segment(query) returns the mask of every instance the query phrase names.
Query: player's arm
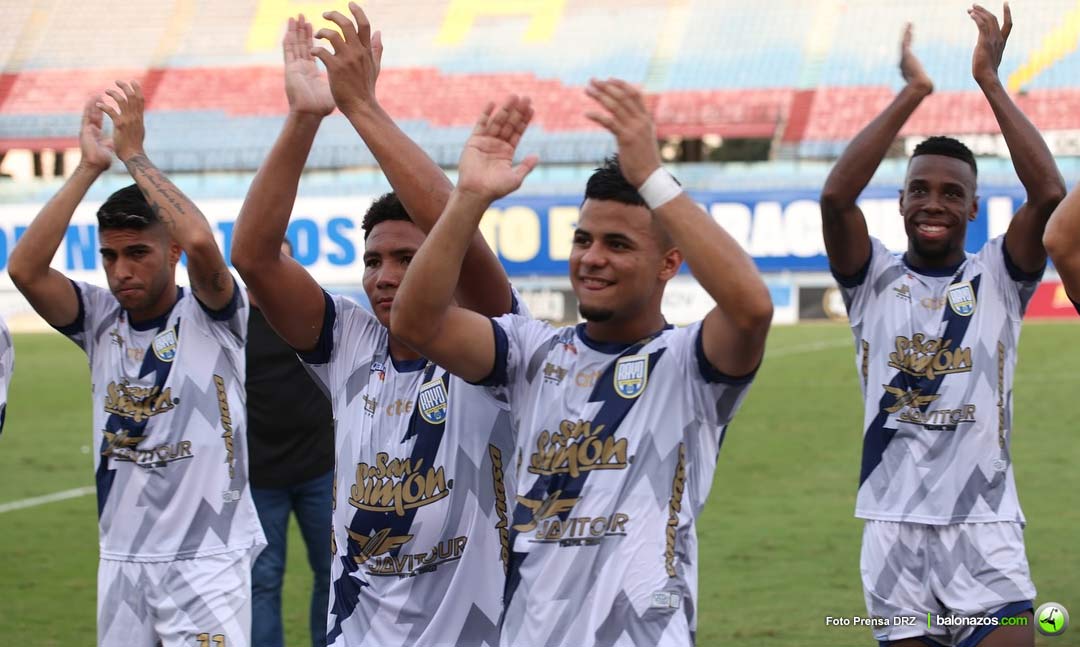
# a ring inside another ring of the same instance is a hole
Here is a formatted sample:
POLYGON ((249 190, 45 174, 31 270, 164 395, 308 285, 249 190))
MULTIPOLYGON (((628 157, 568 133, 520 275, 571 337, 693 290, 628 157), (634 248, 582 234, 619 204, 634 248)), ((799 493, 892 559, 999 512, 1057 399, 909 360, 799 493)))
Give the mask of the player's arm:
POLYGON ((659 223, 666 229, 699 283, 716 303, 703 321, 702 340, 705 356, 713 367, 728 376, 743 376, 753 372, 760 363, 773 312, 770 294, 752 260, 733 238, 721 227, 662 170, 653 121, 638 90, 621 80, 592 81, 585 91, 604 108, 604 112, 592 112, 586 115, 616 136, 620 167, 627 181, 639 189, 659 223), (671 190, 665 195, 663 186, 671 190))
POLYGON ((466 380, 479 381, 492 374, 496 357, 495 338, 491 320, 478 313, 452 305, 453 294, 460 277, 462 263, 483 215, 492 202, 516 190, 538 161, 532 155, 517 166, 513 165, 514 151, 533 114, 529 100, 511 96, 497 111, 491 103, 477 122, 460 158, 458 184, 451 195, 444 212, 411 262, 394 299, 391 318, 391 329, 397 337, 437 364, 466 380))
POLYGON ((1009 96, 998 75, 998 69, 1012 26, 1011 11, 1005 3, 1003 24, 999 27, 997 18, 983 7, 976 5, 967 12, 979 28, 979 38, 973 54, 972 69, 973 75, 990 104, 1010 152, 1016 172, 1027 193, 1027 201, 1019 208, 1009 226, 1005 241, 1009 256, 1016 267, 1026 273, 1037 273, 1045 266, 1046 252, 1042 242, 1044 230, 1051 214, 1065 196, 1066 186, 1049 150, 1040 134, 1009 96))
POLYGON ((325 313, 325 301, 321 287, 301 265, 281 252, 302 172, 322 119, 333 111, 334 104, 327 81, 318 71, 311 53, 312 27, 302 15, 289 21, 283 43, 286 94, 289 102, 289 112, 280 134, 251 184, 234 228, 231 255, 232 262, 277 333, 293 348, 304 351, 314 349, 318 343, 325 313))
MULTIPOLYGON (((375 90, 383 49, 380 31, 372 32, 368 18, 356 3, 350 2, 349 7, 356 23, 337 11, 324 13, 324 17, 336 23, 342 33, 329 29, 320 30, 316 36, 332 43, 334 53, 319 47, 313 51, 325 64, 336 103, 364 141, 415 224, 429 233, 446 205, 453 186, 444 173, 422 149, 404 133, 378 103, 375 90)), ((472 236, 462 264, 461 275, 463 279, 456 288, 457 301, 463 306, 489 316, 496 316, 508 312, 511 306, 510 284, 503 266, 477 230, 472 236)))
POLYGON ((81 159, 77 167, 58 192, 44 207, 27 229, 11 253, 8 263, 8 272, 14 284, 27 299, 36 312, 52 326, 61 327, 72 324, 78 318, 79 308, 78 297, 68 278, 49 266, 64 238, 71 218, 76 208, 98 176, 110 167, 112 159, 112 142, 102 134, 103 113, 96 107, 97 99, 89 99, 84 108, 79 136, 81 159))
POLYGON ((933 89, 933 83, 911 50, 912 28, 909 23, 905 28, 901 46, 900 70, 906 85, 884 111, 880 114, 853 139, 829 174, 820 197, 823 236, 830 264, 836 274, 843 277, 854 277, 866 266, 871 254, 870 240, 863 213, 855 202, 870 181, 903 126, 922 101, 933 89))
POLYGON ((1043 238, 1043 243, 1057 270, 1068 295, 1075 302, 1080 303, 1080 184, 1065 197, 1053 213, 1046 227, 1043 238))
POLYGON ((144 98, 138 82, 125 83, 117 81, 118 90, 109 89, 105 92, 117 103, 115 108, 99 101, 98 107, 110 117, 114 127, 114 144, 117 157, 123 162, 142 193, 169 233, 188 256, 188 272, 193 293, 209 310, 222 310, 231 302, 236 287, 208 222, 199 209, 148 158, 143 147, 145 133, 144 118, 144 98))

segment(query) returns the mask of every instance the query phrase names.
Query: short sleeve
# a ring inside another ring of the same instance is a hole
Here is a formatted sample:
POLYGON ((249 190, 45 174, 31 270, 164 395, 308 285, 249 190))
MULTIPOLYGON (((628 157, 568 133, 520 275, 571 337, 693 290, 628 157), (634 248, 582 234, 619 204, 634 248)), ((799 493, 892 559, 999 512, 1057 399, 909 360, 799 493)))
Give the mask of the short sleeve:
POLYGON ((1005 300, 1008 315, 1015 320, 1021 319, 1042 278, 1045 267, 1034 273, 1025 273, 1014 264, 1005 245, 1005 236, 1001 235, 987 242, 979 252, 977 256, 987 275, 992 278, 994 287, 1005 300))
POLYGON ((756 375, 756 370, 747 376, 728 376, 715 369, 704 355, 702 336, 703 322, 697 322, 689 326, 671 331, 668 346, 679 362, 689 403, 696 415, 706 426, 715 427, 728 424, 735 416, 756 375))
POLYGON ((71 283, 75 291, 78 302, 78 312, 75 320, 68 325, 54 327, 62 334, 70 339, 89 355, 93 352, 96 339, 101 335, 101 325, 114 322, 120 310, 119 303, 108 289, 72 279, 71 283))
POLYGON ((572 327, 561 331, 544 322, 515 314, 507 314, 491 320, 495 347, 495 359, 493 369, 490 375, 476 384, 489 387, 499 400, 508 399, 512 402, 516 396, 520 397, 527 385, 529 375, 534 373, 542 358, 538 353, 549 350, 553 342, 557 340, 560 333, 573 334, 572 327))
POLYGON ((878 238, 870 237, 871 245, 871 253, 866 265, 858 274, 852 277, 844 277, 832 272, 839 285, 851 324, 857 325, 861 323, 864 315, 874 300, 874 296, 884 289, 882 282, 890 282, 896 276, 887 276, 893 272, 899 273, 903 271, 901 263, 878 238))
POLYGON ((338 295, 332 295, 324 291, 325 308, 323 320, 323 328, 316 348, 308 352, 298 352, 298 357, 305 363, 316 382, 328 393, 333 393, 336 386, 344 381, 360 365, 371 360, 374 352, 388 342, 386 330, 374 315, 352 300, 338 295))
POLYGON ((192 293, 191 297, 196 306, 189 311, 200 320, 200 325, 204 330, 208 330, 215 340, 223 346, 234 350, 243 348, 246 343, 248 318, 250 313, 248 300, 245 291, 230 273, 234 286, 232 298, 222 309, 216 310, 209 308, 192 293))

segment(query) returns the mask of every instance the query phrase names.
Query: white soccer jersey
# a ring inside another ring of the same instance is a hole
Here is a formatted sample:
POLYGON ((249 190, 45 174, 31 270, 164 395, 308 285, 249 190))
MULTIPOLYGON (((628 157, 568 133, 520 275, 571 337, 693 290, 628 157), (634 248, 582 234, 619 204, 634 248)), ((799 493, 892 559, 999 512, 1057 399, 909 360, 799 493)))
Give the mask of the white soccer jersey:
POLYGON ((422 359, 410 362, 394 362, 389 355, 388 332, 371 313, 347 298, 326 295, 326 317, 318 350, 300 355, 331 398, 335 422, 336 463, 332 542, 332 561, 327 640, 330 645, 405 647, 496 645, 508 551, 508 485, 512 485, 513 445, 507 409, 482 388, 469 385, 422 359))
POLYGON ((937 276, 914 270, 876 239, 872 239, 872 255, 864 278, 841 282, 855 340, 856 364, 865 401, 863 455, 855 516, 866 519, 948 525, 961 522, 1022 521, 1010 455, 1012 388, 1022 316, 1041 276, 1026 276, 1009 262, 1002 236, 989 241, 978 254, 968 254, 964 263, 937 276))
POLYGON ((14 349, 11 334, 5 322, 0 318, 0 433, 2 433, 7 412, 8 391, 14 368, 14 349))
POLYGON ((233 302, 221 313, 210 313, 185 288, 179 288, 178 300, 171 310, 157 319, 134 325, 108 289, 73 281, 80 302, 76 322, 59 330, 87 352, 91 372, 96 480, 102 559, 145 562, 195 558, 266 544, 248 488, 244 379, 245 367, 244 346, 248 308, 242 289, 236 288, 233 302))
POLYGON ((697 545, 695 521, 709 493, 724 432, 746 393, 752 378, 728 379, 709 365, 700 344, 701 323, 680 329, 668 328, 640 343, 625 345, 597 343, 585 337, 584 326, 556 328, 542 322, 508 314, 493 321, 496 341, 496 367, 486 383, 509 402, 518 448, 517 493, 509 529, 512 553, 501 642, 505 645, 688 645, 695 639, 697 605, 697 545))

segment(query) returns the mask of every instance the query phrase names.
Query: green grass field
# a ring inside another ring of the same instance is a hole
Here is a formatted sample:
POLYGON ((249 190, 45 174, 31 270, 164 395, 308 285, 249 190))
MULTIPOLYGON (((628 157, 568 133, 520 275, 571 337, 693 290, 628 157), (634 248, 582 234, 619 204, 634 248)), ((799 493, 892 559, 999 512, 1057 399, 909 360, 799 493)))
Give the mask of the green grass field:
MULTIPOLYGON (((710 501, 699 523, 700 552, 699 645, 760 646, 876 645, 866 628, 826 628, 824 617, 864 615, 858 563, 862 523, 852 517, 861 449, 861 407, 846 326, 825 324, 775 328, 761 373, 724 444, 710 501)), ((1073 626, 1058 638, 1038 638, 1039 647, 1080 647, 1080 445, 1075 441, 1080 403, 1076 398, 1080 361, 1080 327, 1074 324, 1026 323, 1016 384, 1013 447, 1019 491, 1028 522, 1025 539, 1039 602, 1053 600, 1073 611, 1073 626)), ((0 646, 77 646, 94 644, 97 547, 95 507, 92 495, 0 514, 0 646)), ((93 484, 90 438, 89 384, 84 356, 73 344, 55 335, 16 335, 16 375, 10 395, 7 424, 0 442, 0 504, 93 484)), ((301 541, 293 523, 285 590, 287 644, 306 645, 306 612, 310 583, 301 541)))

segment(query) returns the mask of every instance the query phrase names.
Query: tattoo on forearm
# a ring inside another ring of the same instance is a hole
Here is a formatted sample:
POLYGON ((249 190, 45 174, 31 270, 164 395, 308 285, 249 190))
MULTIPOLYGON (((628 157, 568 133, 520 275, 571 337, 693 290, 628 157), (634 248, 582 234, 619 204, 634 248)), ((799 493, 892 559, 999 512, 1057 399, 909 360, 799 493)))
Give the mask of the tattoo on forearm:
MULTIPOLYGON (((176 217, 186 217, 192 205, 180 192, 148 158, 143 155, 135 155, 128 159, 127 166, 137 184, 140 177, 150 184, 157 195, 147 199, 155 214, 166 226, 171 234, 175 234, 177 229, 176 217), (167 205, 166 209, 156 198, 158 194, 167 205)), ((204 217, 195 209, 195 215, 205 221, 204 217)))

